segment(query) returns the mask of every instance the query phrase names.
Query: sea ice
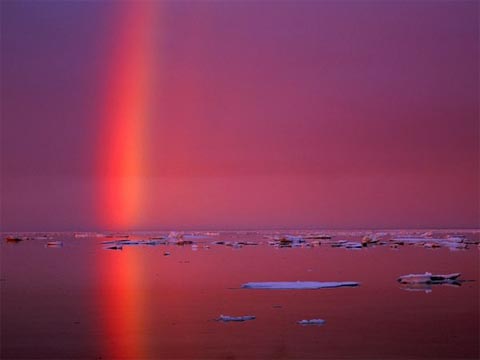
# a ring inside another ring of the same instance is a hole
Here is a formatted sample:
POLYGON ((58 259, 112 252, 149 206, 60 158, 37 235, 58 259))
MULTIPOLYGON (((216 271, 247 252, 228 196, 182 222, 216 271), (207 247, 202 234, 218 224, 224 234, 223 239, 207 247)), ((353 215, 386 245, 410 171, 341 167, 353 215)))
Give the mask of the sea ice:
POLYGON ((251 315, 241 316, 236 316, 220 315, 220 317, 216 320, 226 322, 234 321, 232 322, 241 322, 250 320, 254 320, 256 317, 251 315))
POLYGON ((321 325, 325 324, 326 321, 322 319, 311 319, 309 320, 302 320, 297 322, 298 324, 303 325, 321 325))
POLYGON ((424 273, 426 274, 410 274, 398 277, 397 281, 403 284, 439 284, 453 282, 457 281, 457 278, 462 274, 456 273, 441 275, 435 275, 429 272, 424 273))
POLYGON ((125 240, 120 240, 116 242, 121 245, 133 246, 137 245, 141 245, 144 243, 141 241, 125 240))
POLYGON ((359 285, 359 282, 325 282, 303 281, 298 281, 294 282, 251 282, 243 284, 241 288, 254 289, 279 289, 283 290, 290 289, 319 289, 326 288, 349 287, 354 287, 359 285))
POLYGON ((362 238, 361 243, 364 246, 366 246, 370 244, 374 244, 378 242, 376 235, 370 236, 371 235, 366 235, 362 238))
POLYGON ((363 247, 361 243, 355 242, 345 242, 347 243, 343 243, 341 247, 343 247, 347 249, 361 249, 363 247))

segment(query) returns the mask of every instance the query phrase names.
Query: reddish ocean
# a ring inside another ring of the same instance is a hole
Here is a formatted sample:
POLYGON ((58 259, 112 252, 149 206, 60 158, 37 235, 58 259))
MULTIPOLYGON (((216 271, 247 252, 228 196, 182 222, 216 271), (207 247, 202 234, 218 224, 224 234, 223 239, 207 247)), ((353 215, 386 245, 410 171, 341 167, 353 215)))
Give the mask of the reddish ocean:
POLYGON ((372 232, 304 231, 220 232, 173 234, 159 232, 120 234, 72 233, 2 234, 1 253, 1 359, 475 359, 479 357, 479 293, 479 231, 405 231, 392 232, 372 232), (308 290, 242 289, 246 282, 273 282, 277 281, 359 282, 358 286, 308 290), (457 280, 436 284, 401 285, 397 280, 401 275, 426 273, 438 274, 461 273, 457 280), (255 316, 247 321, 218 321, 219 316, 255 316), (300 325, 299 320, 324 319, 321 325, 300 325), (346 248, 344 240, 355 243, 352 249, 346 248))

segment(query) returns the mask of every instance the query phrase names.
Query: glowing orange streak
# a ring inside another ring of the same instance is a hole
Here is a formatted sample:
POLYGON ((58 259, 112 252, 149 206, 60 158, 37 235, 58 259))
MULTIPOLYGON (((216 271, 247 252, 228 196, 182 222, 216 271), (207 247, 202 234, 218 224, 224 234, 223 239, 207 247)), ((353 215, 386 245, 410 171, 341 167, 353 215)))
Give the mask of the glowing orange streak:
POLYGON ((116 40, 118 46, 112 58, 113 70, 108 80, 107 88, 108 96, 105 108, 105 114, 106 128, 104 136, 104 156, 101 161, 102 172, 106 174, 106 180, 104 184, 101 215, 105 224, 114 230, 121 230, 135 224, 138 219, 142 201, 142 190, 141 179, 144 172, 144 145, 142 141, 145 136, 145 127, 148 119, 151 71, 152 67, 151 60, 153 49, 151 38, 154 32, 153 21, 154 9, 151 2, 124 2, 125 18, 121 24, 120 36, 116 40))
POLYGON ((104 347, 102 352, 105 358, 118 359, 124 358, 131 359, 140 359, 148 357, 148 350, 144 340, 148 332, 146 328, 145 290, 142 285, 141 260, 141 253, 137 253, 135 249, 126 249, 120 253, 112 251, 102 256, 101 273, 100 277, 102 293, 100 299, 101 307, 104 311, 104 317, 102 324, 104 329, 103 340, 104 347))
MULTIPOLYGON (((115 230, 125 230, 138 222, 142 205, 142 177, 145 173, 144 146, 145 130, 149 116, 149 98, 151 94, 152 60, 154 49, 151 39, 155 34, 154 19, 155 9, 154 2, 127 1, 118 3, 121 9, 118 36, 113 40, 116 47, 112 53, 112 71, 108 75, 106 86, 107 97, 103 116, 101 120, 105 122, 100 151, 99 169, 104 178, 101 188, 99 214, 103 225, 115 230)), ((142 336, 145 323, 145 313, 144 298, 141 283, 142 275, 141 254, 132 249, 127 249, 123 252, 102 253, 99 259, 99 276, 101 283, 100 305, 105 312, 103 322, 105 334, 106 358, 145 359, 147 352, 142 336)))

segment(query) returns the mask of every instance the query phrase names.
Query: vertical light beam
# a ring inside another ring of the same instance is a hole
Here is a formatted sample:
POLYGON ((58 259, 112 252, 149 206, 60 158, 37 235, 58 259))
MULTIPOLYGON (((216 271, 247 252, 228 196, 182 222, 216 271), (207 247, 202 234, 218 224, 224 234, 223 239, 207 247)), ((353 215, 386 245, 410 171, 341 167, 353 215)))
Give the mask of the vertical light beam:
POLYGON ((100 160, 101 171, 105 176, 102 189, 101 212, 102 224, 113 230, 124 230, 137 224, 140 216, 143 195, 142 188, 142 178, 145 173, 145 130, 150 114, 151 80, 152 78, 155 28, 154 23, 155 3, 148 1, 119 2, 121 8, 118 29, 113 40, 114 48, 111 55, 111 72, 107 74, 105 107, 102 120, 106 125, 104 129, 100 160))

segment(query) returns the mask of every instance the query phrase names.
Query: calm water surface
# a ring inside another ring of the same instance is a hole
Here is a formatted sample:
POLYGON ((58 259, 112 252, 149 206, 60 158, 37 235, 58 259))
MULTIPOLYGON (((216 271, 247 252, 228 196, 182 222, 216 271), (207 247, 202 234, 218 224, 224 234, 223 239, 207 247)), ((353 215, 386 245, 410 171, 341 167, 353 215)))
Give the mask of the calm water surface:
MULTIPOLYGON (((102 242, 110 239, 96 237, 74 238, 72 234, 54 234, 54 239, 63 241, 63 248, 46 248, 47 240, 40 239, 9 243, 1 239, 1 359, 291 359, 403 359, 478 358, 479 352, 479 247, 472 244, 467 250, 431 249, 415 246, 402 246, 394 250, 389 245, 352 250, 333 248, 327 244, 305 248, 276 248, 268 245, 264 233, 221 233, 216 236, 195 240, 199 245, 124 246, 122 251, 105 250, 102 242), (241 284, 252 281, 359 281, 359 287, 315 290, 261 290, 241 289, 241 284), (399 275, 424 272, 441 273, 462 272, 461 278, 470 281, 458 286, 436 285, 429 289, 405 290, 395 281, 399 275), (256 320, 239 323, 214 321, 221 315, 256 315, 256 320), (211 243, 218 240, 262 242, 260 245, 237 248, 211 243), (327 320, 323 326, 300 326, 296 321, 316 318, 327 320)), ((358 239, 358 234, 336 234, 335 239, 358 239)), ((135 238, 148 239, 143 233, 135 238)), ((468 239, 479 235, 467 234, 468 239)))

